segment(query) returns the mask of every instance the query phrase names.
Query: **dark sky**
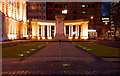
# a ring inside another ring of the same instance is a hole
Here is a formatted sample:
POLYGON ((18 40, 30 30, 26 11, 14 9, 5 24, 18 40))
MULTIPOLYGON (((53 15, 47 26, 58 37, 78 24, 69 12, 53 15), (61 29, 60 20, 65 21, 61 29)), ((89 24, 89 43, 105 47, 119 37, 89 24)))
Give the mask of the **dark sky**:
POLYGON ((102 15, 105 15, 109 16, 110 14, 110 8, 111 2, 103 2, 102 7, 102 15))

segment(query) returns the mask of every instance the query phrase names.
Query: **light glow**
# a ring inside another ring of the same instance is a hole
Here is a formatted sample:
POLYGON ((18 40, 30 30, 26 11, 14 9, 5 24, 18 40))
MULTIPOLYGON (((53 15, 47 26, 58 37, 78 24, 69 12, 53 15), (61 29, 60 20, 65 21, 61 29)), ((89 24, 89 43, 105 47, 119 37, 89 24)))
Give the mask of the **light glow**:
POLYGON ((76 33, 76 31, 72 32, 72 35, 75 35, 76 33))
POLYGON ((44 37, 42 37, 42 39, 47 39, 44 37))
POLYGON ((82 5, 82 7, 85 7, 85 5, 82 5))
POLYGON ((55 23, 48 23, 42 22, 38 22, 38 25, 55 25, 55 23))
POLYGON ((78 37, 75 37, 75 39, 78 39, 78 37))
POLYGON ((95 32, 97 31, 93 29, 89 29, 88 32, 95 32))
POLYGON ((68 37, 69 40, 70 38, 70 40, 74 37, 68 37))
POLYGON ((8 34, 8 39, 17 39, 17 35, 15 34, 8 34))
POLYGON ((48 37, 48 39, 52 39, 52 37, 48 37))
POLYGON ((93 19, 93 16, 91 16, 91 19, 93 19))
POLYGON ((67 11, 69 10, 62 10, 62 14, 67 14, 67 11))
POLYGON ((40 40, 40 37, 38 37, 38 40, 40 40))
POLYGON ((81 36, 81 39, 85 39, 85 40, 89 38, 86 36, 81 36))
POLYGON ((105 25, 108 25, 108 22, 105 22, 105 25))

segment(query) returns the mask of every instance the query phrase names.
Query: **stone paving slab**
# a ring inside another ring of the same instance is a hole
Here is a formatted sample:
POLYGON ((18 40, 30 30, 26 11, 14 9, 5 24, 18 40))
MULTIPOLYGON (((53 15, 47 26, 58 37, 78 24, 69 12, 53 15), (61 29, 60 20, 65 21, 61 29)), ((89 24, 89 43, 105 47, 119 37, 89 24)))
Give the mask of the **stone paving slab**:
MULTIPOLYGON (((50 73, 55 74, 61 74, 62 71, 62 74, 70 74, 71 72, 75 74, 87 74, 88 71, 91 75, 92 73, 89 72, 95 72, 93 73, 95 74, 107 74, 120 73, 119 67, 118 67, 119 65, 115 63, 98 62, 92 62, 76 61, 69 61, 57 62, 53 61, 43 62, 40 61, 36 62, 31 62, 29 63, 30 62, 25 63, 27 62, 23 63, 25 62, 20 63, 22 62, 14 63, 10 63, 6 65, 7 64, 3 64, 3 73, 8 72, 14 72, 18 71, 22 73, 23 74, 25 74, 21 72, 24 71, 31 71, 32 74, 35 71, 41 71, 46 74, 50 73), (65 65, 65 64, 70 64, 66 66, 65 65)), ((38 73, 41 74, 41 72, 38 73)))
MULTIPOLYGON (((82 72, 81 70, 75 70, 75 71, 74 70, 63 70, 63 71, 46 71, 46 70, 43 71, 43 70, 37 70, 37 71, 12 71, 13 72, 9 71, 9 72, 2 72, 3 76, 7 75, 16 76, 16 75, 19 75, 19 76, 28 76, 29 75, 31 76, 33 75, 34 76, 38 75, 38 76, 42 74, 81 74, 81 75, 93 75, 93 74, 101 74, 101 72, 100 71, 94 71, 94 70, 83 70, 82 72)), ((111 74, 110 73, 108 74, 108 72, 106 73, 106 71, 104 73, 102 73, 104 75, 104 74, 107 74, 111 76, 112 73, 111 74)), ((117 74, 113 74, 113 75, 117 75, 117 74)), ((109 71, 110 72, 110 71, 109 71)))

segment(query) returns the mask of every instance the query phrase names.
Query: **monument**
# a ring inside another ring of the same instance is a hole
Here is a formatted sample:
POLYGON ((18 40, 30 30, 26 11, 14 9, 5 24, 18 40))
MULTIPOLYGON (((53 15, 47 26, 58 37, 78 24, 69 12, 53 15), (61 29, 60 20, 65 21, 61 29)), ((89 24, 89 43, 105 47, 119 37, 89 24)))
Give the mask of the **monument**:
POLYGON ((64 15, 57 15, 55 16, 56 22, 56 35, 54 39, 55 40, 60 40, 63 41, 68 39, 64 36, 64 22, 63 21, 65 17, 64 15))

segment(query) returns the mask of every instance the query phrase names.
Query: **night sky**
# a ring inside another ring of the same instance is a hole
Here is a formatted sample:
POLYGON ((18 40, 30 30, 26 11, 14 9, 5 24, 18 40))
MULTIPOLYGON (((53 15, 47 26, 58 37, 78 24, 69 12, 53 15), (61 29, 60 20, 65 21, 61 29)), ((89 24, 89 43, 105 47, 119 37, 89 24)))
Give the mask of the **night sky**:
POLYGON ((111 2, 104 2, 102 5, 102 15, 104 15, 109 16, 110 14, 110 8, 111 2))

